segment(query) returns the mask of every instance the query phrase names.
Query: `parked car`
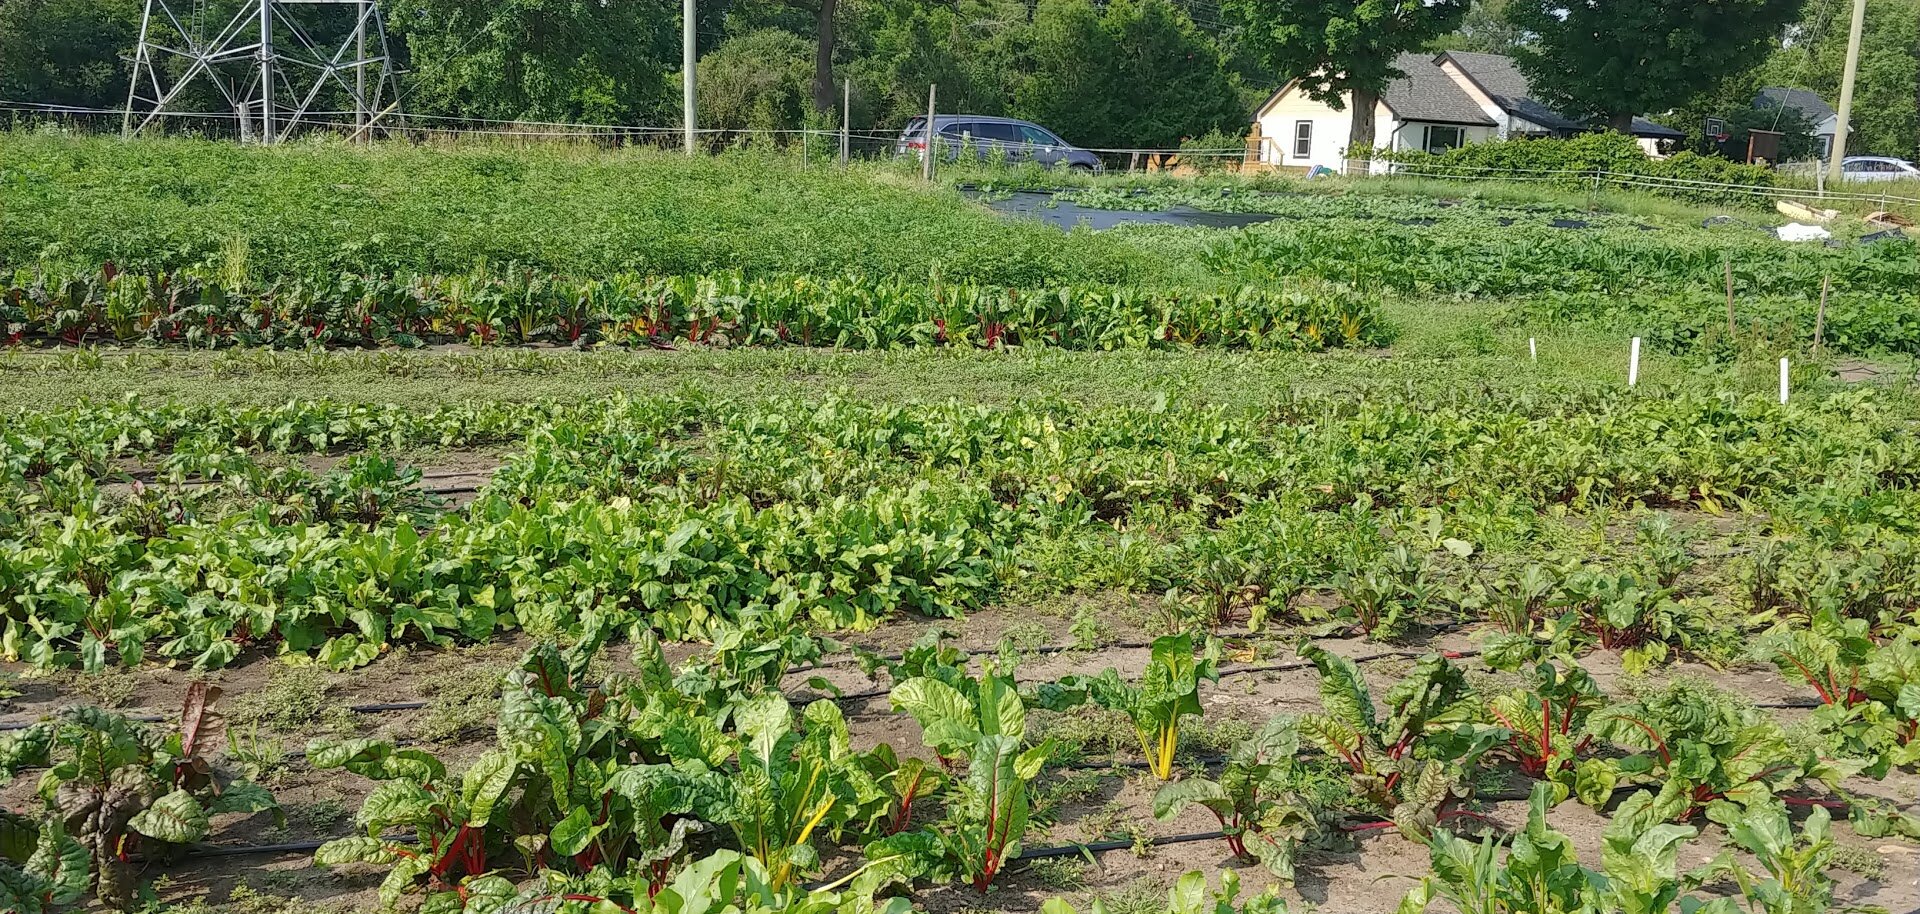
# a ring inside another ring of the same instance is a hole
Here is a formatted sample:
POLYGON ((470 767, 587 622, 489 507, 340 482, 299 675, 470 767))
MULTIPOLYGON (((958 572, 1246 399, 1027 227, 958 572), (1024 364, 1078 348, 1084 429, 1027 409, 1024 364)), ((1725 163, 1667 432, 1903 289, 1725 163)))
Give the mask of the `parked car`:
POLYGON ((1920 179, 1920 168, 1912 162, 1893 157, 1871 156, 1849 156, 1842 160, 1841 170, 1843 179, 1849 181, 1886 181, 1906 179, 1920 179))
MULTIPOLYGON (((971 115, 936 115, 934 125, 941 153, 946 160, 957 160, 964 150, 970 149, 975 157, 985 161, 999 151, 1012 164, 1034 162, 1050 168, 1059 165, 1078 170, 1101 171, 1104 166, 1093 153, 1074 147, 1050 131, 1033 123, 1011 118, 971 115)), ((920 158, 925 153, 926 117, 915 117, 904 128, 896 146, 896 156, 920 158)))

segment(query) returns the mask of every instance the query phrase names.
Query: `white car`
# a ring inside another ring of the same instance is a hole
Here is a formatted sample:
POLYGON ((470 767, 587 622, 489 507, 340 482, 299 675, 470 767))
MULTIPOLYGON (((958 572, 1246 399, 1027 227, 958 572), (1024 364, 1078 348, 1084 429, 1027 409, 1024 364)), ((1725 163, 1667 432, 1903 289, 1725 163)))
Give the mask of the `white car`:
POLYGON ((1909 161, 1891 157, 1869 156, 1850 156, 1843 159, 1841 167, 1843 179, 1849 181, 1886 181, 1908 179, 1920 179, 1920 167, 1909 161))

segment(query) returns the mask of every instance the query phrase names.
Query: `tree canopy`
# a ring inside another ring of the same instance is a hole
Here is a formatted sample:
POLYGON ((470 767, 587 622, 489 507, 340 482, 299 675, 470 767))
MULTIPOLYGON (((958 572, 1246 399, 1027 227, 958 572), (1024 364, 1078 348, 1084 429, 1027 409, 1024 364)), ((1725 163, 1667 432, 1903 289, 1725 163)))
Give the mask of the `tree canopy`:
POLYGON ((1680 107, 1723 82, 1726 78, 1763 60, 1789 24, 1800 15, 1803 0, 1581 0, 1511 0, 1506 12, 1509 21, 1532 37, 1512 52, 1537 97, 1571 116, 1602 118, 1613 130, 1628 131, 1633 116, 1680 107))
MULTIPOLYGON (((1371 115, 1402 51, 1454 49, 1513 54, 1539 97, 1576 117, 1600 117, 1617 126, 1641 113, 1697 133, 1706 116, 1748 128, 1775 123, 1750 111, 1754 92, 1767 85, 1806 88, 1836 103, 1846 39, 1845 4, 1802 5, 1802 0, 1070 0, 699 0, 697 27, 703 77, 702 116, 714 128, 763 131, 838 124, 841 80, 850 81, 854 129, 892 129, 925 110, 928 83, 938 83, 942 111, 1025 116, 1089 147, 1169 147, 1217 130, 1238 135, 1251 122, 1252 106, 1289 79, 1301 78, 1310 96, 1356 112, 1348 147, 1371 149, 1375 132, 1371 115)), ((679 123, 680 4, 673 0, 410 0, 383 4, 404 74, 405 108, 417 114, 668 127, 679 123)), ((143 0, 0 0, 0 99, 107 109, 122 105, 143 0)), ((1869 7, 1855 106, 1853 151, 1912 156, 1920 146, 1920 0, 1875 0, 1869 7)), ((217 109, 225 102, 210 89, 189 97, 196 108, 217 109)), ((209 0, 216 11, 240 0, 209 0)))

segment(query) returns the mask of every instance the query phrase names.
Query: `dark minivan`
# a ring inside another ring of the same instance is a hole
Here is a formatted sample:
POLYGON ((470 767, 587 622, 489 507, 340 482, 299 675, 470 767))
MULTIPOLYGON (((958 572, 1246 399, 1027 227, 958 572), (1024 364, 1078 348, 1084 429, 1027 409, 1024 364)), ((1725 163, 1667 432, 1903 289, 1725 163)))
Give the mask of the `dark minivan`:
MULTIPOLYGON (((1010 164, 1036 163, 1049 167, 1064 165, 1072 169, 1102 171, 1102 162, 1092 153, 1072 146, 1050 131, 1030 122, 1010 118, 974 115, 936 115, 935 128, 944 159, 955 160, 966 149, 972 149, 975 156, 984 161, 1000 150, 1010 164)), ((896 155, 918 158, 924 154, 926 137, 926 117, 915 117, 905 126, 896 146, 896 155)))

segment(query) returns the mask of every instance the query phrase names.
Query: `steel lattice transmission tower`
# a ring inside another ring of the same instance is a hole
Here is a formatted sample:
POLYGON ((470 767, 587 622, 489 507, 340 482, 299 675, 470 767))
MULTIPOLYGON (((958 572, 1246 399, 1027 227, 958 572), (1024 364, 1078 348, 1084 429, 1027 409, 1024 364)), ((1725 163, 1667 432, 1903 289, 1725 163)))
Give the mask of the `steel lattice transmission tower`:
POLYGON ((182 109, 183 94, 196 85, 212 87, 232 110, 222 117, 237 117, 241 139, 274 144, 304 125, 341 124, 331 118, 352 114, 356 137, 385 122, 398 106, 397 70, 376 0, 146 0, 123 123, 123 135, 131 137, 168 115, 206 114, 182 109), (315 106, 324 100, 345 101, 341 111, 323 111, 315 106), (340 13, 329 17, 322 8, 336 8, 340 13))

